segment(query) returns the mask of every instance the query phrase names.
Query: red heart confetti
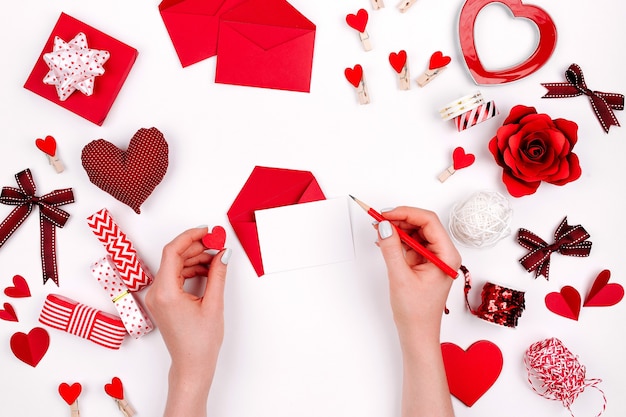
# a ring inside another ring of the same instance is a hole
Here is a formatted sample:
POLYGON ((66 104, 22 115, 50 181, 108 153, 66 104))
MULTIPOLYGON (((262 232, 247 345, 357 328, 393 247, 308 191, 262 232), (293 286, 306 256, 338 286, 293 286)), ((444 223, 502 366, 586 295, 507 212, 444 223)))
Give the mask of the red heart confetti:
POLYGON ((19 332, 13 334, 10 340, 10 346, 12 351, 16 357, 25 363, 35 368, 48 350, 50 340, 48 333, 45 329, 39 327, 35 327, 27 334, 19 332))
POLYGON ((0 310, 0 319, 7 321, 12 321, 17 322, 18 320, 16 313, 14 309, 11 304, 5 302, 3 306, 4 310, 0 310))
POLYGON ((60 395, 69 406, 75 403, 79 396, 82 391, 82 387, 80 383, 73 383, 72 385, 68 385, 68 384, 64 382, 59 385, 58 390, 60 395))
POLYGON ((349 26, 354 29, 362 33, 365 32, 366 27, 368 20, 368 13, 365 9, 361 9, 355 14, 348 14, 346 17, 346 21, 349 26))
POLYGON ((48 155, 54 157, 56 153, 56 142, 54 137, 47 135, 44 140, 40 138, 36 139, 35 143, 38 149, 39 149, 48 155))
POLYGON ((624 296, 624 289, 619 283, 608 283, 611 274, 609 270, 603 270, 596 278, 583 304, 585 307, 602 306, 612 306, 621 301, 624 296))
POLYGON ((361 65, 360 64, 356 64, 353 68, 346 68, 344 72, 346 79, 357 89, 362 79, 363 74, 363 70, 361 65))
POLYGON ((221 250, 224 248, 226 237, 226 232, 224 228, 220 226, 215 226, 210 233, 208 233, 202 238, 202 242, 206 249, 210 249, 221 250))
POLYGON ((118 377, 113 377, 111 383, 105 384, 104 389, 107 394, 112 397, 118 400, 124 400, 123 385, 121 381, 118 377))
POLYGON ((558 292, 553 292, 546 295, 545 300, 546 307, 552 312, 558 315, 574 320, 578 320, 581 307, 581 297, 578 291, 574 288, 570 286, 565 286, 558 292))
POLYGON ((405 65, 407 60, 407 54, 405 50, 401 50, 397 53, 393 52, 390 53, 389 57, 389 61, 394 70, 398 73, 402 73, 401 72, 405 65))
POLYGON ((475 156, 470 153, 465 153, 465 150, 461 147, 456 147, 453 152, 453 168, 456 170, 468 167, 475 162, 475 156))
POLYGON ((5 288, 4 292, 6 296, 14 298, 23 298, 31 296, 30 290, 28 284, 24 278, 18 274, 13 277, 13 286, 5 288))
POLYGON ((446 342, 441 344, 443 359, 450 393, 470 408, 480 397, 482 397, 498 378, 502 370, 503 360, 502 354, 498 346, 486 340, 481 340, 474 343, 465 351, 455 344, 446 342))
POLYGON ((444 56, 442 52, 440 51, 436 51, 431 55, 429 63, 429 70, 433 70, 447 66, 451 61, 451 58, 448 56, 444 56))

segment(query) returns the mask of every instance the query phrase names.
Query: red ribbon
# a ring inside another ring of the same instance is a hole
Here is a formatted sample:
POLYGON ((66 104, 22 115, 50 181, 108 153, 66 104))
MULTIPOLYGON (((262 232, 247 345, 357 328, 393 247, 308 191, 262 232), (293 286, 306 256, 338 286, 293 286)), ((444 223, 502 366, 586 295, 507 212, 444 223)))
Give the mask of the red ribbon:
POLYGON ((0 203, 17 206, 0 225, 0 248, 27 218, 35 205, 39 206, 40 216, 40 233, 41 255, 44 285, 50 278, 58 285, 58 277, 55 242, 55 227, 63 228, 70 215, 57 207, 74 202, 74 196, 71 188, 56 190, 39 197, 35 195, 36 189, 30 170, 27 169, 16 174, 15 178, 19 188, 9 187, 3 187, 0 196, 0 203))
POLYGON ((543 83, 541 84, 549 90, 542 98, 563 98, 579 96, 584 94, 588 96, 596 116, 607 134, 611 125, 620 126, 612 110, 624 110, 624 95, 620 94, 599 92, 588 89, 584 79, 582 69, 576 64, 572 64, 565 73, 566 79, 570 82, 554 83, 543 83))
POLYGON ((563 255, 581 257, 585 257, 589 255, 593 243, 586 240, 591 236, 587 232, 581 225, 571 226, 567 224, 567 218, 566 216, 556 230, 554 235, 555 243, 549 244, 536 235, 526 229, 519 229, 517 238, 518 243, 530 251, 530 252, 518 261, 530 272, 535 271, 535 279, 542 274, 548 281, 549 277, 550 256, 552 252, 557 252, 563 255))

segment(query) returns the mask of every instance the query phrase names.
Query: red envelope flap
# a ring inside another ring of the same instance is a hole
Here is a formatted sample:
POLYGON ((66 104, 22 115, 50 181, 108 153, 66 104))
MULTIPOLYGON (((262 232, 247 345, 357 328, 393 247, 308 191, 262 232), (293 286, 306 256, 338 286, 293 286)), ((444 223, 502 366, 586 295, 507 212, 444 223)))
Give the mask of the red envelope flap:
POLYGON ((187 14, 192 14, 212 16, 217 14, 227 0, 164 0, 159 5, 160 12, 187 14))
POLYGON ((253 43, 265 50, 269 50, 300 37, 311 33, 311 29, 304 29, 279 26, 274 26, 259 24, 228 22, 223 22, 253 43))
MULTIPOLYGON (((289 3, 284 0, 249 0, 222 15, 222 22, 227 22, 230 24, 237 24, 237 30, 256 43, 263 45, 276 45, 282 43, 311 31, 315 31, 316 26, 289 3), (251 26, 259 26, 255 28, 241 28, 242 24, 248 24, 251 26), (289 29, 300 29, 292 32, 278 30, 278 28, 289 29), (275 33, 271 32, 269 27, 274 27, 275 33), (278 42, 279 38, 283 40, 278 42)), ((266 50, 269 46, 263 46, 266 50)))

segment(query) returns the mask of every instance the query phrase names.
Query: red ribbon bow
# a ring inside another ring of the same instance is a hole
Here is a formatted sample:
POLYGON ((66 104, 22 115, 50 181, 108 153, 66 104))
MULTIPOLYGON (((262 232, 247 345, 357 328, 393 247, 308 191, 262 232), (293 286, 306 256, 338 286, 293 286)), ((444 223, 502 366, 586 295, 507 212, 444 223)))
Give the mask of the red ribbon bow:
POLYGON ((588 89, 584 79, 582 69, 576 64, 572 64, 565 73, 566 79, 570 82, 554 83, 543 83, 541 84, 549 90, 542 98, 563 98, 579 96, 584 94, 588 96, 595 113, 595 114, 607 134, 611 125, 620 126, 612 110, 624 110, 624 95, 620 94, 599 92, 588 89))
POLYGON ((584 257, 588 256, 591 250, 592 242, 586 241, 590 236, 587 232, 581 225, 571 226, 567 224, 567 217, 565 217, 554 233, 555 243, 549 244, 533 233, 525 229, 519 229, 517 238, 518 243, 530 251, 530 252, 518 261, 530 272, 535 271, 535 279, 542 274, 548 281, 549 277, 549 270, 550 256, 552 252, 557 252, 563 255, 571 256, 584 257))
POLYGON ((40 236, 43 276, 44 285, 48 279, 52 279, 58 287, 58 277, 55 242, 55 227, 63 228, 70 215, 57 207, 74 202, 74 196, 71 188, 56 190, 39 197, 35 195, 36 189, 30 170, 27 169, 16 174, 15 178, 19 188, 9 187, 3 187, 0 196, 0 203, 17 206, 0 225, 0 248, 27 218, 35 205, 39 206, 40 216, 40 236))

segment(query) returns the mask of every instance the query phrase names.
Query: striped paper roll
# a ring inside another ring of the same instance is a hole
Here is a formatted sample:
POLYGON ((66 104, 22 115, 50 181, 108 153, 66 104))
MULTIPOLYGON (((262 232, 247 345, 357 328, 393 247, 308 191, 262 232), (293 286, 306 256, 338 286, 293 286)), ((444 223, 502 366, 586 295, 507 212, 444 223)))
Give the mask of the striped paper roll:
POLYGON ((49 294, 46 298, 39 319, 40 322, 51 327, 74 335, 111 349, 119 349, 126 334, 126 330, 123 323, 120 318, 108 313, 98 310, 57 294, 49 294))
POLYGON ((465 130, 475 125, 491 118, 499 114, 499 110, 497 108, 494 101, 489 101, 474 108, 454 118, 454 122, 458 132, 465 130))

